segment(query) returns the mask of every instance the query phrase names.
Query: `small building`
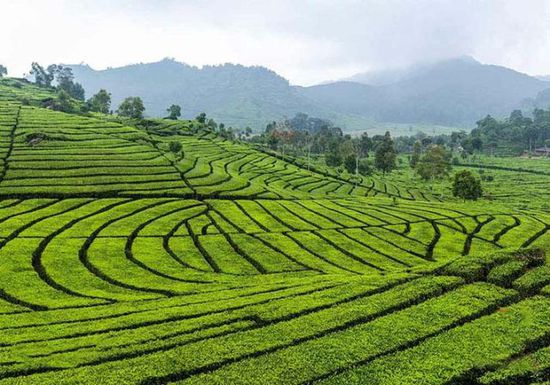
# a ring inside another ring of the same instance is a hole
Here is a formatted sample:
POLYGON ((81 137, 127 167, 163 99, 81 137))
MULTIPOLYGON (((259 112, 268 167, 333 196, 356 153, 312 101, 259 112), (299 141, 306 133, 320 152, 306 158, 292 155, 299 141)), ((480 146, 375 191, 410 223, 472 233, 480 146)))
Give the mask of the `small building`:
POLYGON ((550 147, 545 147, 547 146, 543 147, 535 148, 534 153, 535 155, 542 156, 550 156, 550 147))

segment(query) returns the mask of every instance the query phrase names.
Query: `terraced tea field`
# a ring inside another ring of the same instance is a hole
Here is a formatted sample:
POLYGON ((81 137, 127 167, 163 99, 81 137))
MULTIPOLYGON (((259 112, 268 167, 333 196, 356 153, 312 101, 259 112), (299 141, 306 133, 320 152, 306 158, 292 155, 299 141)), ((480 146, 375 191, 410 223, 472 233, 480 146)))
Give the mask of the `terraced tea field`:
POLYGON ((0 384, 535 384, 550 380, 550 268, 543 253, 550 250, 550 213, 540 210, 515 210, 502 201, 467 203, 443 201, 415 187, 377 178, 365 178, 358 183, 318 170, 314 172, 245 145, 223 140, 205 131, 169 137, 103 120, 21 105, 14 96, 6 96, 0 105, 0 384), (169 153, 167 144, 175 139, 182 143, 182 153, 169 153))

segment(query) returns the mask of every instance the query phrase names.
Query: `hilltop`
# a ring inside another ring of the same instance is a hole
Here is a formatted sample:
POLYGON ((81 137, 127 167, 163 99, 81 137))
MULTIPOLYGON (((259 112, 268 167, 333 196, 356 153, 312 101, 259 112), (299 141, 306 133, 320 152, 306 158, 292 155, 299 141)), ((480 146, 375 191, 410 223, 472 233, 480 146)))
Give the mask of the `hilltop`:
POLYGON ((501 66, 484 65, 469 57, 458 58, 415 67, 400 71, 364 74, 359 74, 346 81, 327 84, 301 89, 304 95, 321 104, 338 111, 369 116, 379 121, 406 123, 426 123, 453 126, 471 127, 475 122, 488 114, 498 117, 506 116, 512 110, 520 107, 526 98, 534 97, 543 90, 550 89, 550 82, 543 81, 501 66))
POLYGON ((369 74, 359 74, 345 81, 307 87, 293 86, 287 80, 266 68, 228 64, 198 68, 166 59, 155 63, 139 64, 96 71, 86 65, 72 65, 76 80, 82 83, 89 96, 104 87, 112 93, 115 107, 126 96, 142 96, 150 116, 165 116, 165 109, 172 103, 181 104, 185 118, 192 118, 200 112, 208 111, 210 116, 229 125, 248 126, 262 130, 268 122, 291 116, 299 112, 331 120, 346 130, 367 129, 381 123, 388 124, 392 123, 470 127, 478 120, 488 114, 499 117, 520 106, 525 99, 536 97, 537 93, 550 88, 550 83, 503 67, 482 64, 471 58, 461 57, 403 70, 369 74))

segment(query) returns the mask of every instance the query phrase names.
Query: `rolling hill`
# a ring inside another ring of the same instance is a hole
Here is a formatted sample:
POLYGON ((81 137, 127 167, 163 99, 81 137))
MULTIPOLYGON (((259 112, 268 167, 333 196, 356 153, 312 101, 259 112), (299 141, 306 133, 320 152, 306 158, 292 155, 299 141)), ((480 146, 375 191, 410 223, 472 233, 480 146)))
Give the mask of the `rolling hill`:
POLYGON ((152 120, 144 128, 108 115, 71 115, 26 104, 49 96, 47 91, 22 82, 0 82, 0 385, 59 384, 151 385, 156 384, 378 384, 428 385, 473 384, 534 384, 546 380, 550 363, 550 269, 544 253, 550 250, 550 214, 544 210, 513 210, 502 200, 465 203, 431 194, 378 175, 353 182, 329 169, 308 170, 299 162, 244 143, 227 141, 195 121, 152 120), (173 140, 182 144, 182 151, 169 151, 173 140))
POLYGON ((357 75, 349 80, 308 87, 293 86, 285 79, 264 67, 247 67, 229 64, 199 68, 166 59, 155 63, 133 65, 97 71, 85 65, 71 65, 77 81, 81 82, 89 96, 103 87, 112 93, 115 107, 127 96, 142 96, 150 116, 163 116, 171 103, 181 104, 185 118, 192 118, 200 112, 207 111, 211 117, 226 124, 239 127, 249 126, 262 130, 268 122, 291 116, 298 112, 332 120, 346 130, 368 129, 378 123, 394 123, 472 127, 476 121, 488 114, 502 116, 521 106, 524 99, 533 98, 541 91, 550 88, 549 83, 503 67, 482 64, 471 58, 462 57, 427 65, 417 66, 407 70, 357 75))
POLYGON ((284 116, 291 116, 298 112, 307 111, 316 116, 334 117, 334 114, 299 95, 286 79, 263 67, 247 67, 229 64, 217 66, 194 67, 168 59, 154 63, 133 65, 125 67, 96 71, 85 65, 71 66, 77 80, 83 84, 89 96, 103 87, 112 93, 114 106, 118 105, 124 98, 130 95, 142 96, 149 115, 160 117, 165 116, 167 107, 172 103, 181 104, 184 117, 191 119, 201 112, 208 111, 209 116, 229 126, 263 128, 267 122, 279 119, 284 116))
POLYGON ((484 65, 468 57, 449 60, 404 71, 403 73, 392 73, 390 80, 384 72, 379 78, 375 74, 371 77, 357 75, 353 78, 356 82, 339 82, 312 87, 302 88, 302 93, 309 98, 332 109, 370 116, 379 121, 406 123, 427 123, 454 126, 472 126, 478 120, 488 114, 499 117, 504 116, 514 109, 520 107, 524 99, 536 96, 539 92, 550 88, 550 83, 529 76, 506 68, 492 65, 484 65), (357 81, 372 81, 376 84, 381 82, 386 83, 376 86, 365 84, 358 84, 357 81))

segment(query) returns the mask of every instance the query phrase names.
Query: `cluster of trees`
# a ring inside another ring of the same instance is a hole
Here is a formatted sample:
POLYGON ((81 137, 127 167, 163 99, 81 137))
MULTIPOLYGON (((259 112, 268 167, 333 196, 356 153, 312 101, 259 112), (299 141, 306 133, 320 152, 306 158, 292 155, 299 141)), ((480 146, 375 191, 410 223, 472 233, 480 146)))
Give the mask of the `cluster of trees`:
POLYGON ((549 143, 550 135, 550 109, 546 110, 542 109, 535 109, 531 117, 524 116, 521 110, 514 110, 506 120, 498 120, 490 116, 488 116, 477 122, 477 127, 473 129, 469 136, 473 139, 478 139, 489 153, 494 154, 500 148, 504 148, 517 153, 525 151, 531 152, 536 146, 543 146, 549 143))
POLYGON ((85 92, 83 87, 81 84, 74 81, 74 76, 71 68, 66 66, 53 64, 45 68, 36 62, 32 62, 30 74, 34 76, 36 85, 47 87, 51 87, 54 80, 57 84, 55 88, 58 90, 58 97, 66 99, 68 98, 72 98, 83 101, 85 97, 85 92))
POLYGON ((438 179, 441 179, 448 176, 451 170, 451 151, 447 150, 445 146, 440 144, 424 144, 420 141, 416 141, 413 146, 410 158, 410 165, 421 178, 426 181, 438 179))
MULTIPOLYGON (((397 168, 397 155, 399 147, 404 152, 410 152, 410 166, 425 182, 449 177, 452 166, 452 146, 459 146, 468 139, 468 135, 460 133, 432 138, 422 135, 415 137, 393 139, 390 134, 369 136, 365 133, 358 137, 343 134, 341 129, 332 125, 331 121, 315 118, 311 118, 304 114, 297 114, 294 118, 268 124, 264 133, 252 138, 252 141, 262 144, 280 152, 283 158, 288 154, 307 157, 307 167, 310 168, 310 157, 322 158, 328 166, 347 171, 353 175, 369 175, 375 169, 385 175, 397 168), (374 154, 374 159, 371 163, 370 156, 374 154)), ((477 199, 482 195, 481 181, 468 171, 456 173, 453 180, 453 195, 465 199, 477 199)))
POLYGON ((360 175, 367 175, 372 173, 373 167, 385 174, 396 168, 397 153, 393 140, 388 132, 384 135, 376 135, 371 138, 365 133, 358 137, 343 134, 342 130, 327 120, 310 117, 302 112, 292 118, 269 123, 262 134, 251 138, 253 142, 259 143, 281 152, 283 158, 288 154, 306 157, 308 169, 312 157, 323 158, 327 165, 341 170, 345 169, 351 174, 360 175), (369 156, 374 153, 374 162, 369 161, 369 156))
MULTIPOLYGON (((112 114, 111 105, 113 96, 104 88, 85 101, 85 91, 81 84, 74 81, 74 76, 70 67, 53 64, 45 68, 33 61, 30 73, 33 77, 36 85, 57 90, 57 97, 45 102, 45 106, 65 112, 96 112, 106 114, 112 114), (85 103, 79 105, 74 103, 74 99, 85 103)), ((142 99, 136 95, 124 99, 115 111, 118 115, 129 118, 139 120, 144 118, 145 107, 142 99)), ((230 139, 234 139, 236 135, 243 135, 246 131, 239 132, 232 129, 226 130, 223 124, 218 124, 212 119, 206 120, 206 113, 200 113, 196 119, 199 123, 214 131, 218 130, 221 135, 230 139)), ((168 114, 165 118, 176 120, 181 117, 181 106, 173 104, 166 110, 168 114)), ((5 67, 0 65, 0 77, 7 73, 5 67)), ((247 127, 246 136, 250 136, 252 130, 247 127)))
POLYGON ((519 110, 513 111, 508 118, 501 120, 488 116, 478 121, 475 128, 469 133, 462 131, 456 131, 449 134, 429 136, 423 133, 407 137, 400 137, 396 139, 396 146, 399 152, 411 152, 416 142, 419 141, 425 147, 435 144, 444 146, 460 154, 463 159, 473 154, 482 153, 493 155, 498 154, 517 155, 527 152, 532 152, 536 147, 550 146, 550 108, 548 109, 535 109, 530 117, 526 116, 519 110))
MULTIPOLYGON (((449 177, 452 167, 452 151, 444 142, 438 141, 435 143, 427 138, 423 138, 423 140, 416 140, 412 147, 412 152, 409 159, 410 167, 425 181, 440 180, 449 177)), ((465 170, 456 173, 453 179, 452 190, 453 196, 465 199, 476 200, 482 196, 481 180, 473 175, 470 171, 465 170)))
POLYGON ((127 117, 133 119, 142 119, 145 108, 142 99, 139 97, 127 97, 119 106, 116 112, 119 116, 127 117))

